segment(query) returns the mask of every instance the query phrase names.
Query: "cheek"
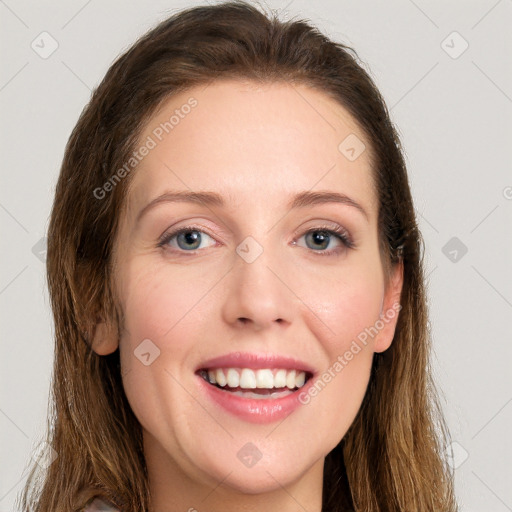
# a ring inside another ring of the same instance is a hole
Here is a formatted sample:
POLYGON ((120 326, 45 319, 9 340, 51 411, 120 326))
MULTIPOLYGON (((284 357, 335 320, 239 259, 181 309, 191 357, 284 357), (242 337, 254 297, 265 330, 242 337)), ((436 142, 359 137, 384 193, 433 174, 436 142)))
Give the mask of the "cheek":
POLYGON ((190 379, 188 362, 197 340, 202 338, 201 332, 205 323, 204 305, 201 301, 208 293, 212 286, 207 277, 200 272, 187 269, 176 271, 167 264, 153 261, 145 263, 141 257, 128 264, 123 279, 122 309, 124 316, 124 327, 120 344, 120 353, 123 382, 127 398, 134 413, 144 428, 152 432, 169 423, 187 422, 185 411, 190 405, 183 400, 183 386, 179 383, 186 383, 190 379), (181 404, 179 409, 175 408, 177 403, 181 404))
POLYGON ((310 407, 316 424, 323 426, 317 440, 319 444, 329 442, 333 447, 349 428, 356 416, 367 388, 373 357, 371 329, 379 318, 384 284, 379 261, 366 262, 361 259, 357 263, 342 265, 324 275, 311 275, 303 273, 297 284, 308 307, 304 309, 303 316, 307 324, 307 329, 314 333, 326 357, 326 363, 309 394, 303 396, 303 403, 310 407), (317 283, 313 288, 310 283, 317 283))
MULTIPOLYGON (((195 269, 193 272, 186 268, 179 271, 172 270, 165 264, 151 262, 147 265, 134 265, 130 270, 130 276, 134 276, 124 289, 124 299, 122 303, 125 320, 126 331, 131 344, 138 343, 146 338, 162 341, 167 338, 171 340, 186 326, 190 328, 191 320, 199 315, 203 306, 200 300, 207 295, 211 285, 212 276, 195 269)), ((190 332, 186 338, 191 338, 190 332)))
POLYGON ((173 392, 173 379, 166 370, 174 376, 179 369, 179 365, 187 356, 195 338, 193 330, 197 324, 194 320, 196 305, 201 294, 200 284, 190 283, 190 276, 183 272, 171 273, 155 261, 145 265, 141 259, 133 261, 127 269, 124 279, 122 309, 124 317, 122 337, 120 343, 120 358, 126 392, 132 407, 143 424, 145 415, 144 411, 148 412, 148 417, 155 414, 156 409, 149 411, 161 397, 164 388, 172 399, 173 392))
POLYGON ((368 274, 353 273, 350 277, 333 283, 332 287, 327 287, 310 296, 315 306, 309 316, 308 327, 319 341, 326 356, 326 364, 317 378, 314 385, 302 398, 307 407, 311 407, 310 417, 314 419, 314 424, 323 426, 318 433, 312 434, 311 443, 317 442, 319 446, 327 445, 333 448, 345 434, 353 422, 361 406, 368 384, 373 360, 372 339, 368 333, 370 327, 374 325, 379 316, 381 303, 382 291, 378 281, 368 274))
MULTIPOLYGON (((321 341, 331 361, 349 349, 353 340, 364 339, 365 335, 378 319, 381 311, 383 292, 383 277, 380 271, 379 263, 372 265, 366 265, 360 264, 347 266, 331 272, 322 279, 313 279, 305 274, 301 287, 303 291, 303 296, 311 311, 309 315, 309 327, 321 341), (317 283, 314 287, 310 286, 312 282, 317 283)), ((372 338, 368 337, 366 341, 370 342, 372 338)))

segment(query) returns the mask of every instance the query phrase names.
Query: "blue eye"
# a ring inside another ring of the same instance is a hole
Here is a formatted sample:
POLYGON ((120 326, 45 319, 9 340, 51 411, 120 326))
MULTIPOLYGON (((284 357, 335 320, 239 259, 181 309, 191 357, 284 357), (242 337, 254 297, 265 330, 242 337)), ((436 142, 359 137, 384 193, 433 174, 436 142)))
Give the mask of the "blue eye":
MULTIPOLYGON (((336 254, 355 247, 354 243, 351 239, 347 231, 340 227, 318 227, 307 231, 299 238, 305 237, 306 241, 306 246, 316 254, 324 256, 336 254), (338 241, 338 247, 328 249, 331 244, 338 241)), ((158 243, 158 247, 168 247, 177 252, 191 252, 208 247, 208 245, 202 246, 203 242, 212 241, 209 246, 213 246, 216 242, 211 236, 200 229, 193 226, 186 226, 165 234, 161 238, 158 243)), ((296 246, 296 241, 292 243, 296 246)))
POLYGON ((172 247, 176 248, 176 244, 179 250, 188 251, 193 251, 202 248, 201 244, 205 236, 206 237, 213 240, 207 233, 193 227, 183 227, 173 232, 165 234, 158 244, 160 246, 168 245, 172 247), (175 244, 171 243, 175 238, 175 244))
POLYGON ((341 228, 315 228, 310 230, 309 230, 303 235, 307 241, 309 240, 311 244, 306 243, 309 248, 320 255, 330 255, 349 248, 353 248, 354 244, 345 230, 341 228), (337 248, 326 250, 333 241, 337 241, 341 244, 341 248, 337 248))

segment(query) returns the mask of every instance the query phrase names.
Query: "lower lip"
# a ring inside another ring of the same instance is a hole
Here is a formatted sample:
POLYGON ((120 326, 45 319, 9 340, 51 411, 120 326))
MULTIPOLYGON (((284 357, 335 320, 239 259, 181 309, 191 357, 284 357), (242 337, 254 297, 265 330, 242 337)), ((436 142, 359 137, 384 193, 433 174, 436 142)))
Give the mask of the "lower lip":
POLYGON ((312 377, 300 388, 294 392, 284 397, 273 399, 257 399, 245 398, 220 389, 217 387, 208 383, 204 378, 198 376, 202 394, 206 396, 225 410, 242 419, 254 423, 270 423, 281 420, 289 415, 299 407, 304 404, 299 401, 299 395, 307 391, 312 384, 313 379, 312 377))

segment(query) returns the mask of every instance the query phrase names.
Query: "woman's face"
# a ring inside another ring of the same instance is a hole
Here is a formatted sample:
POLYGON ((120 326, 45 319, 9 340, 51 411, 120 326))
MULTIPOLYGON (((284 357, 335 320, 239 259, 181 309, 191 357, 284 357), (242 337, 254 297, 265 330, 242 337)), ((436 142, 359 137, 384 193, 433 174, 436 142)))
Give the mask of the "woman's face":
POLYGON ((281 83, 262 86, 234 81, 220 81, 173 96, 153 117, 140 137, 135 168, 115 247, 115 280, 124 323, 120 341, 98 328, 94 347, 100 355, 114 351, 119 342, 124 387, 131 407, 143 427, 146 456, 154 475, 179 474, 212 488, 220 483, 247 494, 259 493, 285 486, 313 472, 321 479, 324 457, 341 440, 357 414, 367 387, 374 352, 385 351, 391 343, 398 314, 401 273, 398 269, 387 288, 379 252, 377 225, 377 199, 370 170, 370 147, 346 110, 318 90, 281 83))

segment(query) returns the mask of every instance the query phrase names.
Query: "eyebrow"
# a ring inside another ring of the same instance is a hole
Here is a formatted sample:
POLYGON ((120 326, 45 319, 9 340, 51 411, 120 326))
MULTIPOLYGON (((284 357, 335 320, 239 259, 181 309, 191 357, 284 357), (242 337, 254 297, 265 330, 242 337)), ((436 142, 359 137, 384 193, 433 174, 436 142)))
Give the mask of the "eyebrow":
MULTIPOLYGON (((138 222, 145 213, 156 205, 167 202, 187 202, 207 206, 223 207, 226 204, 223 198, 219 193, 208 191, 168 191, 152 200, 138 213, 136 221, 138 222)), ((303 191, 294 196, 287 205, 287 209, 292 210, 323 204, 336 203, 353 207, 363 214, 368 221, 369 217, 367 211, 357 202, 345 194, 329 191, 303 191)))

